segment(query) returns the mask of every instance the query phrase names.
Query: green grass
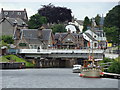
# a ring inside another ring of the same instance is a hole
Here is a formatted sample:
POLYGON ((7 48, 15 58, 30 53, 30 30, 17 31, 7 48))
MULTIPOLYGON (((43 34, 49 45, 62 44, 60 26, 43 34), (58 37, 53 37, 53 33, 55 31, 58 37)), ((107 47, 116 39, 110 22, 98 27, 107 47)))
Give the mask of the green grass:
POLYGON ((9 60, 12 60, 16 62, 24 62, 26 65, 26 67, 35 67, 33 66, 35 65, 30 62, 25 61, 24 59, 20 58, 15 55, 5 55, 7 56, 3 56, 3 60, 1 61, 5 61, 9 62, 9 60))
POLYGON ((9 62, 9 60, 3 56, 0 57, 0 62, 9 62))

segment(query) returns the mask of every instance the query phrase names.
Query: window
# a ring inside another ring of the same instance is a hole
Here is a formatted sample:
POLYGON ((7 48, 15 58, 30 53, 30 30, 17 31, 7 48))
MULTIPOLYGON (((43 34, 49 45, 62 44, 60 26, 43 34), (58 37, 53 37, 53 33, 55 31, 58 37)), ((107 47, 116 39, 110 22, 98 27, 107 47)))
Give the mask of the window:
POLYGON ((4 15, 8 15, 8 12, 4 12, 4 15))
POLYGON ((30 45, 30 49, 33 49, 33 45, 30 45))
POLYGON ((97 47, 97 43, 94 43, 94 47, 97 47))
POLYGON ((21 12, 17 12, 18 15, 21 15, 21 12))
POLYGON ((19 46, 27 46, 27 44, 25 43, 19 43, 19 46))
POLYGON ((96 36, 93 37, 96 38, 96 36))
POLYGON ((34 49, 37 49, 37 45, 34 45, 34 49))

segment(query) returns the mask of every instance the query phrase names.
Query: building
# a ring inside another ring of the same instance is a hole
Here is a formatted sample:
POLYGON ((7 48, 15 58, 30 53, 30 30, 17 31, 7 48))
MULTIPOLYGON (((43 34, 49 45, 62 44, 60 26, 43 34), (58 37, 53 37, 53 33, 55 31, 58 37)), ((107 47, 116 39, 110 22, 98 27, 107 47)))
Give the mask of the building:
POLYGON ((26 9, 22 10, 4 10, 2 7, 0 15, 0 19, 2 19, 7 17, 12 18, 20 18, 21 19, 25 22, 29 21, 28 20, 28 18, 26 9))
POLYGON ((15 42, 16 48, 21 49, 45 49, 52 48, 52 47, 54 43, 54 37, 52 33, 52 30, 50 29, 23 29, 19 30, 21 31, 17 30, 14 36, 15 38, 15 42))
POLYGON ((1 18, 0 25, 0 31, 1 29, 0 35, 9 35, 13 36, 16 30, 17 29, 21 29, 26 28, 29 26, 20 18, 11 18, 7 17, 2 19, 1 18))
POLYGON ((64 33, 56 33, 55 36, 55 40, 56 44, 55 42, 55 47, 59 49, 77 49, 85 47, 84 46, 84 42, 82 34, 78 33, 80 34, 76 33, 71 33, 70 29, 68 32, 64 33))
POLYGON ((82 32, 83 28, 83 20, 77 20, 77 19, 73 17, 72 20, 73 21, 68 23, 71 25, 74 25, 76 27, 77 31, 82 32))
POLYGON ((86 40, 88 44, 87 45, 86 47, 97 48, 102 48, 100 49, 107 48, 107 45, 105 32, 102 31, 104 30, 97 30, 99 29, 95 30, 90 30, 90 29, 86 31, 83 33, 84 40, 85 39, 86 40))

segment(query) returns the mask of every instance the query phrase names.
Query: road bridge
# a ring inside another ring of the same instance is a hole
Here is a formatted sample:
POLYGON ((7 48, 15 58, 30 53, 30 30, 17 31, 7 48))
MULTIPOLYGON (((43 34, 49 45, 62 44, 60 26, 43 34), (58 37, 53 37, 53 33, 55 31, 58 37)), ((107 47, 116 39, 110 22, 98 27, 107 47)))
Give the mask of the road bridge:
MULTIPOLYGON (((92 54, 92 50, 89 51, 88 49, 67 49, 69 50, 65 49, 40 49, 42 50, 34 49, 21 49, 18 51, 18 55, 19 54, 23 56, 28 59, 28 58, 32 60, 33 60, 33 58, 38 65, 36 66, 45 67, 72 67, 73 64, 82 64, 82 63, 84 59, 88 59, 89 54, 93 55, 92 54)), ((100 50, 97 49, 93 50, 93 54, 95 59, 103 59, 104 55, 104 50, 100 50)))
MULTIPOLYGON (((43 49, 39 50, 35 49, 20 49, 18 53, 20 54, 24 54, 26 58, 27 57, 45 57, 60 58, 84 58, 84 59, 88 58, 89 54, 89 52, 92 56, 92 52, 90 49, 90 51, 87 49, 71 49, 67 50, 63 49, 65 50, 62 49, 58 50, 60 49, 55 50, 57 49, 43 49)), ((102 59, 104 55, 104 50, 95 49, 94 51, 93 49, 93 52, 94 58, 98 59, 102 59)))

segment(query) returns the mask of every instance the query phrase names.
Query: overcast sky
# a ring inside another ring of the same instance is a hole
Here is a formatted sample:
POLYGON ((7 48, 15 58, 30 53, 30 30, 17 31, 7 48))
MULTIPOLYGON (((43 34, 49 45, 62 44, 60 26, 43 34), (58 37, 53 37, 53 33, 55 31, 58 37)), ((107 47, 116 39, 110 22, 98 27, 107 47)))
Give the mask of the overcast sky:
POLYGON ((29 18, 30 16, 35 14, 36 12, 37 14, 37 10, 43 6, 40 5, 49 5, 47 4, 51 3, 56 6, 67 7, 67 8, 72 10, 72 15, 74 15, 74 17, 80 20, 83 20, 85 16, 88 16, 90 18, 94 17, 98 14, 102 15, 103 13, 104 17, 108 11, 112 9, 112 8, 118 4, 118 0, 113 0, 115 1, 109 0, 98 0, 97 2, 93 0, 91 1, 93 2, 89 2, 86 0, 80 0, 82 1, 76 0, 69 0, 71 1, 67 0, 66 1, 64 0, 43 0, 45 1, 41 0, 37 1, 38 0, 32 0, 32 1, 30 0, 26 2, 26 0, 16 1, 18 0, 13 1, 15 0, 10 1, 12 0, 1 0, 0 3, 0 8, 3 8, 5 10, 24 10, 22 9, 26 8, 29 18))

